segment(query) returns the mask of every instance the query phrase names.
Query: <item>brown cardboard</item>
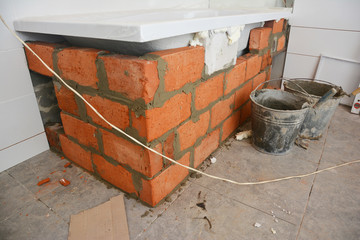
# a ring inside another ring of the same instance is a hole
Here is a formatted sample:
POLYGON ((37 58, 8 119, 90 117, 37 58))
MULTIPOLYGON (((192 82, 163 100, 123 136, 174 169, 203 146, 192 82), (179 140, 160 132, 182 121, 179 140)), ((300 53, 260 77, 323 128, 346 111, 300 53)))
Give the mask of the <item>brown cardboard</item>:
POLYGON ((96 207, 92 208, 71 216, 69 231, 68 240, 76 240, 80 239, 95 240, 129 240, 129 236, 125 208, 124 204, 123 195, 119 195, 110 199, 110 201, 104 203, 96 207))

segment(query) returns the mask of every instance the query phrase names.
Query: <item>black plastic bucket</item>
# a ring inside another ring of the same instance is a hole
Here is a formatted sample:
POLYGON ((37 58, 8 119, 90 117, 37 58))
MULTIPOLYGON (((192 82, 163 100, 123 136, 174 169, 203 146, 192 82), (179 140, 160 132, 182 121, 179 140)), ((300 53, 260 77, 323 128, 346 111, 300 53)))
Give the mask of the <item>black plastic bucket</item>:
POLYGON ((334 88, 339 90, 336 95, 329 99, 318 107, 311 107, 308 112, 306 116, 302 126, 299 132, 300 137, 310 139, 318 139, 322 136, 324 131, 328 125, 342 97, 347 94, 343 91, 342 91, 341 87, 335 85, 324 81, 309 79, 291 79, 284 82, 284 87, 285 91, 293 93, 308 99, 308 100, 313 102, 313 105, 317 103, 319 99, 331 89, 334 88))
POLYGON ((304 98, 285 91, 269 89, 264 89, 260 90, 255 90, 249 95, 252 102, 252 112, 251 116, 253 136, 253 146, 259 151, 275 155, 282 155, 288 153, 294 144, 296 138, 307 113, 309 108, 308 100, 304 98))

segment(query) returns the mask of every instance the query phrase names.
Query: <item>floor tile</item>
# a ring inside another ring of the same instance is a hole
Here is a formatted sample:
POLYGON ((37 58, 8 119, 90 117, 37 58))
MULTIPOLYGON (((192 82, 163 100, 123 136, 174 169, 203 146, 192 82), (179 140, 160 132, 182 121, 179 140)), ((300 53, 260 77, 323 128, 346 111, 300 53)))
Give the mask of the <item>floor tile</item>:
POLYGON ((33 194, 18 182, 5 171, 0 173, 0 184, 1 188, 0 193, 0 221, 8 218, 12 215, 16 213, 20 207, 24 206, 28 202, 34 200, 34 194, 33 194))
POLYGON ((34 200, 29 202, 24 206, 20 208, 18 213, 13 215, 6 220, 0 223, 0 233, 1 239, 8 240, 17 240, 27 239, 48 240, 53 239, 62 240, 66 240, 68 233, 68 225, 62 218, 58 216, 46 206, 38 200, 34 200))

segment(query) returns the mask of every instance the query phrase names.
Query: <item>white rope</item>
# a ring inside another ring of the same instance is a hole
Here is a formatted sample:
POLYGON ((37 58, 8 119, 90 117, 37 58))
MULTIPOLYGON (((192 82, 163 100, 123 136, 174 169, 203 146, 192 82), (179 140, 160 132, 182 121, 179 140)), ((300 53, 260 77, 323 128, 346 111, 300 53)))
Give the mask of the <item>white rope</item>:
POLYGON ((360 162, 360 159, 324 169, 310 173, 301 175, 285 177, 276 179, 263 181, 253 182, 239 182, 232 180, 208 174, 191 167, 182 164, 150 148, 131 136, 126 133, 111 123, 106 119, 79 93, 65 82, 62 78, 45 63, 26 43, 9 27, 1 16, 0 17, 2 22, 15 38, 19 40, 23 45, 37 57, 43 65, 61 81, 63 85, 69 89, 87 104, 102 120, 108 124, 113 128, 122 134, 126 136, 139 145, 158 155, 163 157, 173 163, 192 171, 203 175, 211 178, 239 185, 256 185, 275 182, 297 178, 301 178, 319 173, 333 169, 351 164, 360 162))

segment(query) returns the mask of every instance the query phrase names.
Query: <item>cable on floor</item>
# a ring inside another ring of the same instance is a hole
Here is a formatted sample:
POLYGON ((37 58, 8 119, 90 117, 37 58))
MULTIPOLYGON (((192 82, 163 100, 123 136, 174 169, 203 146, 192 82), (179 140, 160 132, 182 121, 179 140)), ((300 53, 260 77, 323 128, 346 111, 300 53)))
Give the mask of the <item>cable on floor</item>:
POLYGON ((360 162, 360 159, 338 165, 320 170, 306 174, 297 175, 295 176, 291 176, 269 180, 254 182, 238 182, 233 180, 220 177, 208 174, 191 167, 184 165, 156 151, 145 145, 133 137, 123 131, 111 123, 106 119, 79 93, 65 82, 62 78, 45 63, 25 42, 9 27, 1 16, 0 17, 1 20, 5 26, 15 38, 21 42, 28 50, 32 52, 49 71, 65 86, 75 94, 97 114, 102 120, 108 124, 117 131, 126 136, 139 145, 156 154, 164 158, 173 163, 185 168, 189 170, 203 175, 210 178, 227 182, 234 184, 243 186, 248 185, 257 185, 276 182, 298 178, 301 178, 317 174, 322 172, 327 171, 338 168, 348 165, 360 162))

